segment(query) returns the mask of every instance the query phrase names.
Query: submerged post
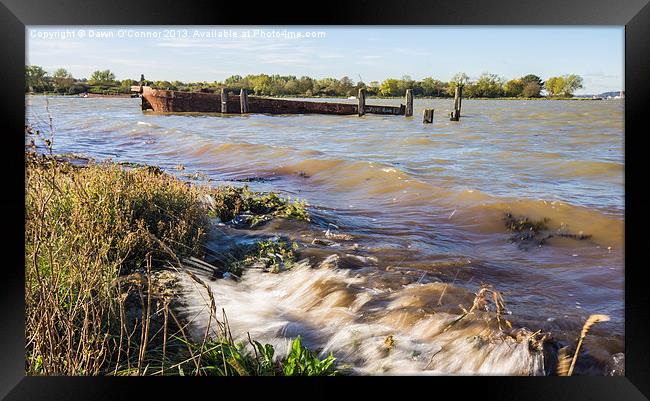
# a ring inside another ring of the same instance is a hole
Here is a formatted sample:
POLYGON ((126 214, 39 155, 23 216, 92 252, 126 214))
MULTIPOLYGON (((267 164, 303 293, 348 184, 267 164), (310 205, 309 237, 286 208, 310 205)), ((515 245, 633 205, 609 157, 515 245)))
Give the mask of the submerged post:
POLYGON ((462 93, 462 86, 456 86, 455 90, 454 105, 454 109, 450 114, 450 120, 453 121, 459 121, 461 113, 462 93))
MULTIPOLYGON (((138 95, 141 99, 141 110, 144 111, 148 109, 146 108, 150 108, 150 106, 145 98, 144 99, 143 93, 143 89, 146 82, 145 79, 144 74, 141 74, 140 80, 139 82, 138 95)), ((132 91, 134 90, 133 85, 132 87, 132 91)))
POLYGON ((147 109, 147 103, 146 99, 142 96, 143 92, 143 88, 145 83, 145 79, 144 74, 141 74, 140 80, 139 84, 138 95, 141 99, 141 110, 144 111, 147 109))
POLYGON ((423 123, 431 123, 433 122, 434 110, 435 109, 424 109, 423 114, 423 123))
POLYGON ((366 89, 364 88, 360 88, 358 92, 358 115, 359 117, 364 115, 365 113, 365 99, 366 89))
POLYGON ((220 100, 221 98, 221 113, 226 113, 228 112, 227 107, 227 90, 226 88, 222 88, 221 91, 220 100))
POLYGON ((244 114, 248 113, 249 108, 248 107, 248 98, 246 90, 242 88, 240 92, 240 114, 244 114))
POLYGON ((408 117, 413 115, 413 98, 412 89, 407 89, 406 92, 406 101, 405 116, 408 117))

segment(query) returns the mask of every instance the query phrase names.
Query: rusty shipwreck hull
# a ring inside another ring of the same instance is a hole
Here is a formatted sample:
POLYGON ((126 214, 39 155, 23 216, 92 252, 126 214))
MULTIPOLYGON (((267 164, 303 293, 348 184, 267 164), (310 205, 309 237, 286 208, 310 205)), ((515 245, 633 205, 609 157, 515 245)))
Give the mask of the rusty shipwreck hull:
MULTIPOLYGON (((142 109, 160 112, 194 112, 240 114, 251 113, 278 114, 316 114, 359 115, 359 104, 325 102, 317 102, 260 97, 231 93, 226 93, 226 104, 222 105, 222 93, 183 92, 179 91, 153 89, 145 86, 131 88, 135 91, 139 92, 142 99, 142 109)), ((405 105, 391 106, 364 105, 364 114, 405 115, 405 105)))

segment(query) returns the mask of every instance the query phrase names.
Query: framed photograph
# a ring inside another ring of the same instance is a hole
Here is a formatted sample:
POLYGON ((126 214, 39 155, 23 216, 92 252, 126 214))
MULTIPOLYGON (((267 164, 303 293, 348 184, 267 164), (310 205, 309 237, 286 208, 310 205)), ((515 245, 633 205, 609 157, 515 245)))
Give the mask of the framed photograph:
POLYGON ((4 0, 0 10, 3 51, 3 107, 7 129, 6 176, 13 178, 3 197, 13 229, 26 235, 8 235, 10 260, 5 278, 1 395, 7 399, 120 399, 169 397, 174 389, 231 385, 211 376, 229 376, 243 396, 287 390, 293 384, 266 377, 263 386, 241 385, 242 376, 306 376, 306 395, 322 383, 323 395, 338 397, 328 380, 372 380, 351 392, 367 397, 366 388, 382 391, 391 379, 402 389, 434 390, 442 385, 459 395, 492 399, 595 400, 645 400, 649 396, 648 297, 644 282, 645 173, 642 117, 648 106, 650 58, 650 7, 645 0, 618 3, 610 0, 537 3, 533 1, 323 4, 308 13, 306 4, 277 4, 262 8, 232 4, 191 4, 4 0))

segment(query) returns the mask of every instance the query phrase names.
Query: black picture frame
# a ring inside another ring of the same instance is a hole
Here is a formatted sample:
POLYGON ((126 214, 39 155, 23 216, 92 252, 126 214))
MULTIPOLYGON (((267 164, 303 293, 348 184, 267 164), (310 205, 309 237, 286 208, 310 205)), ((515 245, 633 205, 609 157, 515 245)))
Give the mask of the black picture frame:
POLYGON ((441 389, 451 390, 445 397, 478 397, 489 400, 532 399, 557 400, 641 400, 650 398, 650 339, 648 335, 650 294, 643 276, 648 265, 643 262, 647 236, 642 230, 647 227, 650 198, 643 189, 646 172, 646 149, 642 142, 648 130, 644 118, 650 103, 650 6, 647 0, 506 0, 492 1, 462 0, 421 2, 410 0, 395 2, 358 0, 354 2, 270 2, 266 5, 240 2, 173 2, 166 0, 59 1, 1 0, 0 11, 1 68, 2 140, 4 151, 1 158, 4 185, 0 195, 5 224, 2 259, 4 265, 0 295, 0 340, 2 344, 0 355, 0 396, 10 400, 36 400, 55 399, 82 400, 151 399, 168 398, 177 391, 185 397, 202 397, 195 392, 201 387, 214 397, 229 397, 222 386, 231 386, 235 393, 248 397, 269 394, 285 398, 350 395, 367 396, 367 390, 408 392, 419 391, 432 398, 442 397, 441 389), (625 311, 626 377, 557 377, 537 378, 515 377, 431 377, 403 378, 346 378, 288 381, 277 378, 269 379, 260 385, 247 385, 240 379, 224 383, 202 378, 25 377, 24 345, 24 238, 19 233, 24 226, 24 173, 19 166, 24 166, 24 90, 25 26, 31 25, 359 25, 610 25, 625 26, 625 271, 626 307, 625 311), (344 389, 332 385, 345 380, 354 380, 344 389), (303 384, 296 392, 295 383, 303 384))

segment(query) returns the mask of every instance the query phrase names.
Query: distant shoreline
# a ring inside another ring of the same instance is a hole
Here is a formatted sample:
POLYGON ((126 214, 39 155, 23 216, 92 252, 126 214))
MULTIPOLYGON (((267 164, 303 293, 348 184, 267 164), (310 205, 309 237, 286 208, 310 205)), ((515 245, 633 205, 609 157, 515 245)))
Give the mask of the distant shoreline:
MULTIPOLYGON (((599 100, 619 100, 614 98, 610 99, 602 98, 580 97, 540 97, 536 98, 528 97, 497 97, 493 98, 483 97, 472 97, 470 98, 463 98, 463 100, 509 100, 542 101, 547 100, 551 101, 562 100, 588 101, 599 100)), ((67 95, 44 93, 26 93, 26 95, 37 96, 69 97, 78 98, 133 98, 130 94, 102 94, 88 93, 86 97, 80 94, 74 95, 67 95)), ((349 99, 349 98, 337 96, 299 96, 280 95, 276 96, 261 96, 259 97, 278 98, 294 98, 317 99, 349 99)), ((419 96, 414 96, 415 99, 448 100, 454 99, 452 97, 441 97, 419 96)), ((402 99, 405 98, 401 96, 395 97, 366 96, 367 99, 402 99)))

